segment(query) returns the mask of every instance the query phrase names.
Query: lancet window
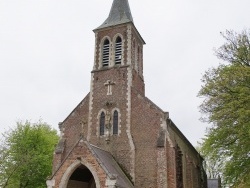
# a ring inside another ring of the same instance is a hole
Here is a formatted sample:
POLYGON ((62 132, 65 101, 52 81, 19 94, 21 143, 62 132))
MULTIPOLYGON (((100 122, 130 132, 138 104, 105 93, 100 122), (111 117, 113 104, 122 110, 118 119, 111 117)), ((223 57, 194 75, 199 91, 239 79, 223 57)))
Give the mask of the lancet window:
POLYGON ((122 40, 120 36, 119 35, 116 39, 115 44, 115 64, 117 65, 121 64, 122 56, 122 40))
POLYGON ((101 136, 104 135, 105 125, 105 114, 106 113, 102 112, 100 118, 100 134, 101 136))
POLYGON ((177 145, 175 149, 175 153, 176 165, 176 176, 177 184, 177 188, 183 188, 183 168, 182 153, 179 146, 177 145))
POLYGON ((110 52, 110 41, 107 39, 106 38, 103 44, 103 48, 102 59, 102 66, 104 67, 109 66, 110 52))
POLYGON ((113 134, 118 134, 118 113, 116 109, 113 114, 113 134))

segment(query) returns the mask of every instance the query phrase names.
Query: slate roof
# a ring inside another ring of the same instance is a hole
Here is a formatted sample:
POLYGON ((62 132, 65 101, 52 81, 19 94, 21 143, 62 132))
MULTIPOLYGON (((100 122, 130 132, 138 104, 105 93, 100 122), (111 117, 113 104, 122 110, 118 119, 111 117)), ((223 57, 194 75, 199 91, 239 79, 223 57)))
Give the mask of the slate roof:
POLYGON ((95 29, 100 29, 108 27, 125 23, 132 22, 133 22, 133 18, 131 13, 129 5, 128 0, 113 0, 112 8, 111 9, 108 17, 102 25, 95 29))
POLYGON ((209 179, 207 180, 208 186, 208 188, 220 188, 219 179, 209 179))
POLYGON ((116 183, 116 187, 121 188, 133 188, 134 186, 122 170, 121 168, 110 153, 99 148, 91 144, 89 144, 91 150, 94 155, 97 159, 100 164, 106 172, 108 175, 110 179, 117 179, 116 183))

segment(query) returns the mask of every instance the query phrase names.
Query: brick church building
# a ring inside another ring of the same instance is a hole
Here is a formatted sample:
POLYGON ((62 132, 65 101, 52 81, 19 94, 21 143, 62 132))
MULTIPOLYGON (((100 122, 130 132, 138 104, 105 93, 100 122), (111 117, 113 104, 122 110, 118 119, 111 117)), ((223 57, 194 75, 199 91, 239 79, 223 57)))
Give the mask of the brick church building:
POLYGON ((169 113, 164 111, 145 96, 145 86, 143 74, 143 49, 144 41, 134 24, 131 12, 129 7, 128 0, 114 0, 108 17, 103 24, 95 29, 95 53, 93 69, 91 75, 90 91, 63 122, 59 123, 61 138, 55 150, 53 164, 53 174, 47 181, 47 188, 206 188, 206 175, 202 166, 203 159, 169 117, 169 113))

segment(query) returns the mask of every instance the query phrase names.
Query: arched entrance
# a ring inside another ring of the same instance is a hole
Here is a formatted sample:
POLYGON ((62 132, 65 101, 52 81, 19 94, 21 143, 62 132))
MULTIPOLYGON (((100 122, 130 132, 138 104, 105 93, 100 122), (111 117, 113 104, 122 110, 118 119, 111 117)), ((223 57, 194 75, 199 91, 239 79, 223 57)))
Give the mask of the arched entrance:
POLYGON ((72 174, 69 179, 67 186, 67 188, 96 188, 96 184, 93 176, 89 169, 85 166, 84 165, 80 165, 72 174))

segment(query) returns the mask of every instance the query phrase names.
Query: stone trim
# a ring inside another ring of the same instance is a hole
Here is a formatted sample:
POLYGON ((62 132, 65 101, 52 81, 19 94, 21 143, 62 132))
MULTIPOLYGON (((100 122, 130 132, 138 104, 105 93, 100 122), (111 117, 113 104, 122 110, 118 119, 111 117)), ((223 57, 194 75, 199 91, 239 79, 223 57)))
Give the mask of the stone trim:
POLYGON ((162 148, 158 148, 157 151, 157 167, 158 165, 157 172, 157 188, 167 188, 167 163, 166 158, 167 160, 166 152, 166 148, 164 147, 162 148))
POLYGON ((138 54, 138 72, 142 80, 144 80, 143 75, 143 46, 140 46, 140 44, 138 44, 138 52, 137 50, 138 54))
POLYGON ((128 25, 127 28, 127 63, 125 64, 130 65, 131 65, 131 61, 132 49, 132 45, 131 47, 132 43, 132 29, 131 25, 128 25))
POLYGON ((117 188, 116 184, 117 180, 115 179, 113 179, 107 178, 105 184, 107 187, 108 188, 117 188))
POLYGON ((95 42, 94 55, 94 61, 93 70, 95 70, 97 66, 97 59, 99 59, 97 53, 97 48, 98 44, 97 46, 98 42, 98 39, 97 41, 98 37, 98 33, 95 33, 95 42))
POLYGON ((132 72, 130 67, 127 68, 128 73, 127 78, 128 79, 127 82, 128 83, 127 90, 127 108, 126 131, 128 138, 130 147, 131 163, 130 170, 130 174, 133 179, 134 183, 135 181, 135 147, 131 133, 131 94, 132 76, 132 72))
POLYGON ((118 33, 113 37, 112 44, 113 44, 112 47, 112 53, 113 51, 112 56, 112 60, 111 64, 112 68, 114 66, 123 66, 124 64, 124 50, 125 40, 122 34, 118 33), (122 56, 121 65, 115 65, 115 48, 116 40, 118 36, 121 37, 122 41, 122 56))
POLYGON ((118 65, 120 66, 109 67, 105 67, 101 69, 97 70, 92 70, 91 73, 99 72, 104 71, 111 70, 109 69, 114 69, 125 68, 129 66, 130 65, 118 65))
POLYGON ((111 118, 112 124, 112 128, 111 126, 112 132, 111 130, 112 135, 114 135, 113 132, 113 116, 115 109, 118 113, 118 136, 120 136, 121 132, 121 113, 119 108, 113 108, 111 112, 112 116, 111 118))
POLYGON ((55 180, 53 179, 51 180, 47 180, 46 182, 47 188, 53 188, 55 185, 55 180))
POLYGON ((168 113, 166 112, 162 114, 162 118, 160 118, 161 124, 160 123, 159 135, 157 141, 157 147, 165 147, 166 145, 166 137, 167 125, 166 120, 168 117, 168 113))
POLYGON ((111 38, 108 36, 104 36, 101 40, 100 44, 99 45, 99 60, 98 69, 104 68, 103 67, 102 63, 103 51, 103 45, 105 40, 108 39, 110 44, 109 53, 109 62, 108 66, 109 68, 111 64, 109 63, 112 62, 112 51, 113 51, 112 49, 113 47, 111 38))
POLYGON ((74 163, 69 166, 63 175, 63 176, 60 182, 59 187, 60 188, 67 188, 67 184, 71 175, 75 170, 75 169, 81 165, 83 165, 87 167, 89 169, 93 176, 96 184, 96 188, 101 188, 100 185, 99 177, 98 176, 94 168, 91 164, 86 161, 82 158, 81 161, 78 160, 74 162, 74 163))
POLYGON ((88 120, 88 124, 87 137, 87 141, 89 141, 91 136, 92 119, 92 115, 93 103, 93 96, 94 80, 94 73, 91 73, 91 81, 90 88, 89 107, 89 112, 88 116, 89 116, 88 120))
POLYGON ((98 137, 102 137, 100 138, 106 137, 106 127, 104 124, 104 135, 100 135, 100 117, 102 112, 104 112, 105 116, 106 119, 106 110, 102 108, 103 109, 99 110, 98 114, 96 118, 97 118, 96 131, 96 136, 98 137))
MULTIPOLYGON (((132 78, 132 71, 131 66, 129 66, 127 69, 127 110, 126 129, 127 127, 126 132, 128 137, 130 148, 131 161, 130 170, 130 174, 134 182, 135 182, 135 147, 131 133, 131 96, 132 78)), ((128 45, 127 54, 127 65, 132 65, 131 64, 131 54, 132 36, 132 31, 131 25, 128 25, 127 28, 127 47, 128 45)))

